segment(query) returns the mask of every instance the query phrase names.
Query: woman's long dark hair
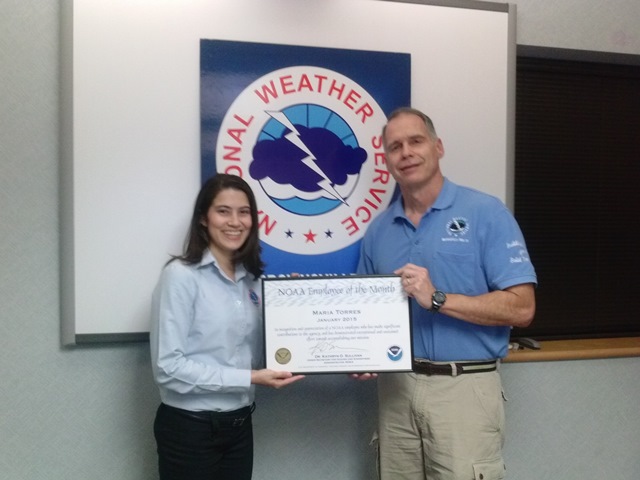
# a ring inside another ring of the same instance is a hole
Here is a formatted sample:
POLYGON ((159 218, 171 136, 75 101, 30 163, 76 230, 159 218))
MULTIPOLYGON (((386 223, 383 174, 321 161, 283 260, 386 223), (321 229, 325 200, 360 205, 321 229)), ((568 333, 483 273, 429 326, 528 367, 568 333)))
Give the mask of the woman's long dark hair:
POLYGON ((185 240, 183 254, 179 256, 174 256, 170 261, 177 259, 189 264, 195 264, 201 261, 204 252, 209 245, 209 238, 207 227, 202 225, 202 221, 207 215, 209 209, 216 197, 222 190, 231 189, 237 190, 245 193, 249 201, 252 223, 248 237, 244 244, 235 252, 232 259, 235 264, 242 264, 256 279, 264 272, 264 264, 261 259, 261 248, 259 240, 257 205, 255 197, 251 188, 240 176, 219 173, 206 181, 202 187, 197 197, 187 236, 185 240))

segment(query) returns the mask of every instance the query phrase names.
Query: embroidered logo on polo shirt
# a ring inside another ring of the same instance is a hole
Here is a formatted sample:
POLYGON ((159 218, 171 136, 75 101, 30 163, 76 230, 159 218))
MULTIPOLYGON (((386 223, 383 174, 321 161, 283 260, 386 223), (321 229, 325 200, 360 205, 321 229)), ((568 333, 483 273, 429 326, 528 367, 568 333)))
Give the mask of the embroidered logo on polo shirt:
POLYGON ((467 220, 463 217, 455 217, 447 223, 447 231, 450 236, 459 237, 464 236, 469 230, 469 224, 467 220))
POLYGON ((252 303, 256 306, 260 306, 260 299, 256 292, 252 289, 249 292, 249 297, 252 303))
POLYGON ((470 239, 463 238, 468 232, 470 228, 469 223, 467 219, 463 217, 454 217, 447 222, 446 229, 448 236, 442 238, 441 240, 444 242, 459 242, 468 243, 470 239))

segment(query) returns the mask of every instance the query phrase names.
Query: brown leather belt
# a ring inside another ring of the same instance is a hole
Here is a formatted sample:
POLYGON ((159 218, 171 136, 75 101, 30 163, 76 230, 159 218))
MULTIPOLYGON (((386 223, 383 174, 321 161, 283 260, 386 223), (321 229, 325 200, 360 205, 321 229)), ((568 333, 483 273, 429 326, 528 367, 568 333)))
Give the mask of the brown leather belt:
POLYGON ((439 362, 435 363, 422 359, 415 359, 413 363, 413 371, 418 374, 433 375, 457 376, 462 374, 491 372, 497 370, 498 361, 494 360, 490 361, 472 362, 439 362))

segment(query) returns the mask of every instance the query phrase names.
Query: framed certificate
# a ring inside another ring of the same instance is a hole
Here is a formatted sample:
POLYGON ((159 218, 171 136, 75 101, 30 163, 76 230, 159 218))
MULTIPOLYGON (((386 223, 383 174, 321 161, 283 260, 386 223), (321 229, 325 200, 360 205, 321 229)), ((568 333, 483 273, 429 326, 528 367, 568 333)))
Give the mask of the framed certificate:
POLYGON ((394 275, 354 276, 330 276, 267 278, 262 281, 266 367, 275 370, 286 370, 297 374, 411 371, 413 354, 410 302, 401 285, 400 277, 394 275))

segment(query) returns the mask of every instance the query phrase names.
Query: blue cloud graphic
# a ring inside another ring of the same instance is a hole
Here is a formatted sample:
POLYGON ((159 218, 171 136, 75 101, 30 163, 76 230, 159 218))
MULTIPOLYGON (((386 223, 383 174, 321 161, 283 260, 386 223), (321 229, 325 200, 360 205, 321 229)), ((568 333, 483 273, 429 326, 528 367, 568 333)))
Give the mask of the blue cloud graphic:
MULTIPOLYGON (((314 192, 322 190, 317 183, 324 179, 301 161, 308 154, 283 136, 290 132, 286 128, 281 137, 274 140, 264 140, 257 142, 253 149, 253 160, 249 167, 249 173, 251 177, 259 181, 268 177, 277 183, 283 185, 290 184, 300 191, 309 192, 314 192)), ((336 134, 324 128, 309 128, 296 124, 295 126, 301 140, 315 156, 317 166, 323 171, 334 185, 342 185, 346 183, 348 175, 358 174, 367 158, 367 152, 359 147, 355 148, 344 144, 336 134)))

